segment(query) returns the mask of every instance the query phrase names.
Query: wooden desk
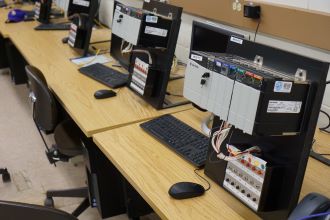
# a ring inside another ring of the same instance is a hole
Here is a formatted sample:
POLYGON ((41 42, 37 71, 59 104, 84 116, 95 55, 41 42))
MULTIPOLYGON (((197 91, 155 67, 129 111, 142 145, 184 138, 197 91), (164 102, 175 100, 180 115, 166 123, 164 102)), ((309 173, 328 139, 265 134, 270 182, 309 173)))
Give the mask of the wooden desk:
MULTIPOLYGON (((190 109, 192 105, 186 105, 157 111, 147 103, 140 97, 127 88, 120 89, 117 96, 109 99, 96 100, 93 95, 96 90, 107 88, 105 86, 79 73, 77 66, 68 59, 80 56, 75 51, 66 44, 61 43, 61 39, 67 35, 68 31, 36 31, 32 29, 39 24, 36 22, 23 22, 15 24, 5 24, 4 22, 9 10, 0 9, 0 32, 8 36, 24 56, 28 63, 37 67, 42 71, 49 85, 65 109, 78 125, 87 137, 98 132, 153 118, 168 113, 172 113, 190 109)), ((111 35, 109 29, 94 30, 91 42, 97 41, 109 40, 111 35)), ((183 84, 183 80, 181 80, 181 88, 183 84)), ((107 48, 110 48, 109 43, 107 48)))
MULTIPOLYGON (((176 200, 171 198, 168 194, 168 190, 172 184, 182 181, 191 181, 206 185, 194 172, 194 167, 178 156, 142 130, 137 123, 132 125, 93 135, 94 141, 102 151, 124 176, 130 183, 158 214, 163 219, 245 219, 258 219, 258 217, 249 209, 239 202, 232 196, 213 182, 210 190, 203 196, 186 200, 176 200)), ((197 110, 187 110, 173 115, 199 130, 201 121, 207 114, 201 113, 197 110)))
MULTIPOLYGON (((141 129, 138 124, 133 124, 128 126, 93 135, 94 141, 97 145, 107 157, 157 213, 162 219, 258 219, 258 217, 249 209, 220 187, 210 180, 212 188, 204 196, 181 201, 172 199, 168 194, 168 190, 172 184, 182 181, 190 181, 199 183, 205 185, 206 184, 193 173, 194 167, 189 164, 159 142, 150 136, 141 129)), ((309 192, 319 192, 326 196, 330 197, 330 171, 328 167, 310 157, 301 194, 301 198, 309 192)), ((199 129, 201 120, 204 115, 196 110, 187 110, 173 115, 197 129, 199 129)), ((330 135, 317 139, 322 143, 326 142, 330 148, 330 135)), ((329 152, 329 148, 325 150, 321 152, 329 152)))

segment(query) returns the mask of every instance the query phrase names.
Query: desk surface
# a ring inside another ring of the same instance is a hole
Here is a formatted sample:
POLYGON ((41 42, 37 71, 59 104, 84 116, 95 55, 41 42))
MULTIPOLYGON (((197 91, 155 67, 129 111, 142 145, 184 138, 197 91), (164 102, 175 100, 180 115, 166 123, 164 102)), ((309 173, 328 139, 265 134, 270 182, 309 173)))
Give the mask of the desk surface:
MULTIPOLYGON (((178 156, 155 139, 150 136, 141 129, 137 123, 132 125, 93 135, 94 141, 102 151, 108 158, 134 187, 141 195, 163 219, 260 219, 253 212, 209 179, 212 187, 205 195, 195 198, 181 201, 172 199, 168 194, 168 190, 172 184, 182 181, 190 181, 199 183, 206 186, 204 182, 193 173, 194 167, 178 156)), ((310 192, 318 192, 330 197, 330 171, 328 167, 310 157, 301 193, 301 197, 310 192)), ((201 120, 204 115, 196 110, 187 110, 173 115, 199 130, 201 120)), ((329 152, 330 146, 330 136, 317 133, 317 143, 324 144, 323 150, 318 148, 321 152, 329 152)))
MULTIPOLYGON (((212 181, 211 188, 204 196, 186 200, 176 200, 171 198, 168 194, 168 190, 172 184, 182 181, 190 181, 199 183, 206 186, 206 183, 201 180, 194 172, 194 167, 178 156, 142 130, 137 123, 136 124, 93 135, 94 141, 102 151, 133 186, 157 213, 163 219, 245 219, 259 219, 254 213, 219 187, 212 181)), ((174 114, 174 115, 199 131, 201 120, 208 114, 199 112, 198 110, 190 110, 174 114)))
MULTIPOLYGON (((163 114, 177 112, 190 109, 192 105, 186 105, 157 111, 140 97, 127 88, 121 88, 116 97, 100 100, 96 100, 93 95, 96 90, 108 88, 107 87, 79 73, 76 65, 70 62, 70 58, 78 57, 79 55, 66 44, 62 44, 61 39, 67 35, 68 31, 36 31, 32 29, 39 24, 36 22, 23 22, 15 24, 4 24, 9 10, 4 9, 0 9, 0 32, 11 39, 30 65, 34 65, 42 71, 50 87, 54 92, 65 109, 78 125, 87 137, 91 137, 92 134, 132 123, 149 119, 163 114)), ((91 42, 97 41, 109 40, 111 36, 108 29, 94 30, 91 42)), ((183 85, 183 80, 177 80, 172 83, 177 83, 183 85)), ((111 48, 108 44, 104 49, 111 48)))

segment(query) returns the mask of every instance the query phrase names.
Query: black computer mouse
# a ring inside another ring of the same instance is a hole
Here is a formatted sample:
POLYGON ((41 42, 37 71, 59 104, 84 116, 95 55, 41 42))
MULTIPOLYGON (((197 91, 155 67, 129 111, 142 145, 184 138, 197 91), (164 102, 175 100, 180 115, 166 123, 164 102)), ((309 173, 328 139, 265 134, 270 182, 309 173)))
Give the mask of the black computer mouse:
POLYGON ((203 195, 205 192, 205 190, 203 186, 199 184, 191 182, 178 182, 171 186, 171 187, 169 190, 169 195, 174 198, 177 199, 184 199, 196 197, 203 195))
POLYGON ((102 99, 116 96, 116 92, 115 92, 111 90, 99 90, 94 93, 94 97, 97 99, 102 99))
POLYGON ((64 44, 68 43, 69 37, 64 37, 62 40, 63 45, 64 44))

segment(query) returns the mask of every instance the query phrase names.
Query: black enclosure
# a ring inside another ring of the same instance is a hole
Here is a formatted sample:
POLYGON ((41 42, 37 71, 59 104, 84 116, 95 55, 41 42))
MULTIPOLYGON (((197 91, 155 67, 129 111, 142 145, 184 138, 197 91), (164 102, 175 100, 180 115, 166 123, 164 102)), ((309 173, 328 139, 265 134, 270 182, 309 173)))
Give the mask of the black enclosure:
MULTIPOLYGON (((128 86, 130 88, 156 109, 161 109, 187 103, 170 103, 165 100, 166 93, 168 84, 177 41, 181 23, 182 8, 152 0, 150 1, 145 1, 143 5, 143 15, 141 21, 140 31, 137 45, 133 46, 132 52, 128 55, 123 55, 122 50, 122 38, 119 37, 112 33, 111 52, 114 58, 118 60, 121 65, 129 70, 130 74, 128 86), (145 83, 144 94, 140 94, 130 87, 132 81, 135 63, 137 59, 149 64, 150 56, 152 60, 152 64, 149 67, 145 83), (159 37, 159 35, 147 33, 147 30, 159 30, 166 31, 166 36, 159 37), (148 16, 158 16, 158 22, 146 22, 148 16), (148 51, 149 55, 145 53, 137 52, 135 51, 148 51)), ((115 1, 115 10, 116 8, 116 4, 122 4, 115 1)))
MULTIPOLYGON (((256 55, 263 56, 263 65, 281 71, 294 75, 298 68, 303 69, 307 71, 307 80, 310 84, 299 134, 285 136, 255 135, 251 135, 244 133, 240 130, 232 127, 230 133, 221 146, 223 153, 228 154, 224 149, 226 144, 232 144, 236 146, 259 146, 262 150, 262 158, 268 161, 269 170, 263 190, 267 190, 267 200, 262 201, 262 207, 256 212, 262 219, 286 219, 297 203, 299 196, 313 139, 325 89, 325 84, 327 75, 329 68, 329 63, 324 62, 257 43, 242 39, 239 41, 231 39, 231 36, 226 33, 222 32, 225 36, 217 37, 221 42, 217 42, 219 51, 214 51, 214 48, 209 47, 212 43, 213 36, 212 30, 215 36, 219 36, 221 31, 214 30, 214 27, 196 22, 194 22, 194 32, 192 49, 196 49, 207 52, 223 52, 236 55, 253 61, 256 55), (203 40, 211 44, 197 44, 202 35, 203 40), (204 35, 195 30, 203 29, 207 29, 204 35)), ((210 144, 205 170, 205 174, 215 181, 218 185, 223 186, 226 168, 228 162, 217 158, 211 145, 210 144)), ((216 117, 213 124, 213 132, 219 129, 221 123, 220 119, 216 117)))

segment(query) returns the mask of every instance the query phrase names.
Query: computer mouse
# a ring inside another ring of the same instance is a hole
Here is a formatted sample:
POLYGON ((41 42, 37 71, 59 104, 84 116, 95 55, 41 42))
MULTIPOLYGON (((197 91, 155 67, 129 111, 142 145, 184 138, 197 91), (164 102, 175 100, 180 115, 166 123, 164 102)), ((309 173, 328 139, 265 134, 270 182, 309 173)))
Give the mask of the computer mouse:
POLYGON ((63 45, 64 44, 68 43, 69 37, 64 37, 62 40, 63 45))
POLYGON ((111 90, 99 90, 94 93, 94 97, 97 99, 102 99, 116 96, 116 92, 115 92, 111 90))
POLYGON ((205 192, 205 190, 203 186, 199 184, 191 182, 180 182, 173 184, 169 190, 169 195, 174 198, 177 199, 184 199, 196 197, 203 195, 205 192))

